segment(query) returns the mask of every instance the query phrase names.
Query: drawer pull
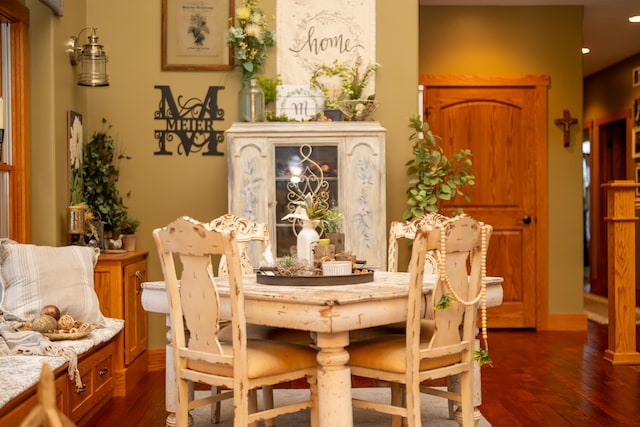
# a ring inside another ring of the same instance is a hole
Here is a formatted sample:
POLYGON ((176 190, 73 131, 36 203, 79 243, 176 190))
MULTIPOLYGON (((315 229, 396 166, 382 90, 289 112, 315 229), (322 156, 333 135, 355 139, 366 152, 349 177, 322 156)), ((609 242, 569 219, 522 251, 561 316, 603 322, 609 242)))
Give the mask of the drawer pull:
POLYGON ((137 282, 136 287, 136 294, 140 294, 141 290, 141 285, 144 279, 143 275, 141 271, 137 270, 135 273, 136 281, 137 282))
POLYGON ((109 373, 109 369, 108 368, 104 368, 102 369, 98 372, 99 377, 100 376, 103 376, 108 374, 109 373))
POLYGON ((88 387, 87 385, 83 385, 82 387, 78 387, 76 391, 78 393, 76 394, 81 394, 86 391, 87 391, 88 387))

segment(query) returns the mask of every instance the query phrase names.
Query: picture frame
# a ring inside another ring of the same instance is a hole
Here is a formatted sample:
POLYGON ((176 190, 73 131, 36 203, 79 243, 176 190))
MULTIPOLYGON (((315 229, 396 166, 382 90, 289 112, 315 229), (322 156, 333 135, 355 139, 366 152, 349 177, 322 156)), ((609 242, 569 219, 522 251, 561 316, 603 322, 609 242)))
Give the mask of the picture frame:
POLYGON ((632 144, 633 150, 632 157, 635 158, 640 158, 640 127, 636 127, 632 129, 632 144))
POLYGON ((81 113, 69 109, 67 112, 67 171, 68 177, 67 184, 67 196, 69 205, 79 204, 82 200, 83 188, 82 170, 84 136, 83 133, 83 117, 81 113))
POLYGON ((234 0, 162 0, 161 51, 161 71, 229 71, 233 69, 233 60, 232 49, 227 42, 227 34, 230 24, 230 20, 234 15, 234 0))

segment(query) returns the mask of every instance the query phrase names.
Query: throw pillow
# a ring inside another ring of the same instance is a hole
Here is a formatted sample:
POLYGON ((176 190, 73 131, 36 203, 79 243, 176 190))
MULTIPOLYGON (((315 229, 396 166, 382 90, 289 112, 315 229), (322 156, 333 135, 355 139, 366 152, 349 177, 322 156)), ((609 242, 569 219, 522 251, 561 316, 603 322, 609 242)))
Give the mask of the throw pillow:
POLYGON ((98 255, 94 249, 80 246, 53 247, 23 244, 2 240, 0 244, 0 281, 3 289, 0 309, 4 314, 5 318, 26 321, 32 320, 40 314, 40 310, 46 305, 52 304, 57 306, 63 314, 70 314, 74 319, 99 326, 103 326, 105 322, 94 287, 93 274, 98 255))

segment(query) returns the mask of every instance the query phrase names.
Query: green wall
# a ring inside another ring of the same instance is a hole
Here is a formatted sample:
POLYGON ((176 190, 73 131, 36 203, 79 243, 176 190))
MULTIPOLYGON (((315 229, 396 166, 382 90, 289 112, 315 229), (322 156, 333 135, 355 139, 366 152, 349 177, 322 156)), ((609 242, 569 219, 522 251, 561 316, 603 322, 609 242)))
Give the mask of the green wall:
POLYGON ((548 95, 548 206, 549 224, 548 243, 549 255, 548 306, 550 314, 581 313, 583 308, 582 194, 581 123, 571 128, 571 145, 567 148, 563 147, 563 131, 554 124, 554 119, 562 116, 563 110, 569 110, 573 117, 581 117, 582 105, 582 60, 580 51, 582 44, 582 7, 566 6, 562 7, 422 7, 420 14, 420 47, 419 74, 426 74, 512 75, 521 74, 541 74, 550 76, 548 95))
MULTIPOLYGON (((139 229, 138 246, 149 250, 149 280, 160 280, 162 275, 151 235, 152 230, 184 214, 207 220, 227 212, 227 157, 179 156, 154 156, 157 145, 153 129, 162 129, 162 122, 153 120, 161 94, 153 85, 169 85, 174 96, 202 98, 209 86, 223 85, 218 103, 225 109, 227 120, 213 124, 215 129, 228 129, 236 115, 236 99, 240 84, 240 72, 164 72, 160 70, 160 40, 161 2, 118 0, 91 2, 84 0, 66 0, 63 18, 56 17, 37 0, 26 1, 37 24, 30 27, 32 74, 32 156, 34 163, 32 186, 33 219, 32 241, 39 244, 65 244, 66 174, 66 111, 74 110, 84 114, 85 141, 97 130, 103 117, 112 125, 111 133, 117 142, 132 159, 122 163, 120 189, 125 193, 131 190, 131 198, 126 201, 132 214, 143 221, 139 229), (109 57, 110 87, 84 88, 75 85, 74 72, 63 49, 67 38, 85 26, 97 27, 99 39, 109 57)), ((376 60, 383 65, 376 77, 377 98, 382 102, 375 116, 387 130, 387 188, 405 187, 404 163, 410 155, 408 117, 417 110, 418 7, 417 0, 388 1, 376 1, 377 15, 376 60), (398 42, 402 45, 402 57, 398 59, 398 42)), ((150 315, 150 348, 162 347, 165 342, 164 316, 150 315)), ((400 218, 405 205, 401 192, 389 192, 388 218, 400 218)), ((263 0, 261 4, 268 15, 275 15, 276 0, 263 0)), ((276 74, 275 49, 267 64, 266 75, 276 74)), ((224 142, 220 150, 227 151, 224 142)))
MULTIPOLYGON (((236 114, 236 95, 240 87, 240 72, 164 72, 160 70, 160 38, 161 2, 66 0, 63 17, 55 17, 39 0, 26 0, 32 16, 30 29, 32 166, 32 241, 37 244, 65 244, 65 211, 67 203, 66 116, 69 109, 84 115, 86 141, 99 126, 103 116, 112 125, 111 134, 132 159, 122 164, 120 189, 132 195, 126 200, 132 214, 142 220, 138 235, 138 247, 149 250, 149 281, 162 278, 150 231, 184 213, 205 220, 227 212, 227 157, 179 156, 153 156, 158 144, 153 131, 163 125, 153 119, 161 95, 154 85, 170 85, 173 95, 202 98, 209 85, 225 85, 218 102, 226 111, 227 120, 213 124, 217 129, 227 130, 236 114), (99 39, 109 56, 110 87, 86 88, 75 85, 75 71, 64 50, 67 38, 87 26, 97 27, 99 39)), ((416 0, 377 1, 376 56, 382 66, 376 77, 377 97, 382 104, 374 116, 387 130, 387 220, 400 218, 405 207, 404 189, 406 185, 404 165, 410 155, 408 116, 417 110, 418 73, 463 74, 548 74, 552 80, 549 92, 549 313, 582 313, 582 259, 580 133, 575 131, 570 149, 562 148, 562 133, 552 122, 568 108, 574 116, 580 116, 582 100, 580 44, 582 9, 578 7, 419 7, 416 0)), ((150 348, 162 347, 165 342, 164 316, 150 315, 150 348)), ((275 14, 276 0, 265 0, 261 3, 268 15, 275 14)), ((275 50, 267 64, 267 75, 276 74, 275 50)))

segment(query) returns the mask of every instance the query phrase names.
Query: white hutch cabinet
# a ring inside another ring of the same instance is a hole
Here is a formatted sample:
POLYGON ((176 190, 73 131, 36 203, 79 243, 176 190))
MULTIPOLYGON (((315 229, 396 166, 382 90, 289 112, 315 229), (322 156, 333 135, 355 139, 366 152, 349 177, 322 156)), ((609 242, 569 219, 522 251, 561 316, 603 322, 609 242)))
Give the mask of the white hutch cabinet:
MULTIPOLYGON (((268 223, 270 232, 272 252, 278 257, 288 254, 291 246, 295 245, 296 239, 292 224, 281 219, 295 207, 287 198, 287 184, 296 179, 294 169, 310 174, 309 163, 320 167, 322 178, 329 183, 330 202, 344 215, 343 228, 345 235, 345 249, 356 255, 357 259, 366 261, 369 268, 386 270, 386 190, 385 167, 385 130, 378 122, 366 121, 347 122, 315 122, 297 123, 275 122, 253 123, 234 123, 226 133, 227 140, 229 212, 254 221, 268 223)), ((258 266, 260 254, 253 247, 251 255, 254 266, 258 266)))

